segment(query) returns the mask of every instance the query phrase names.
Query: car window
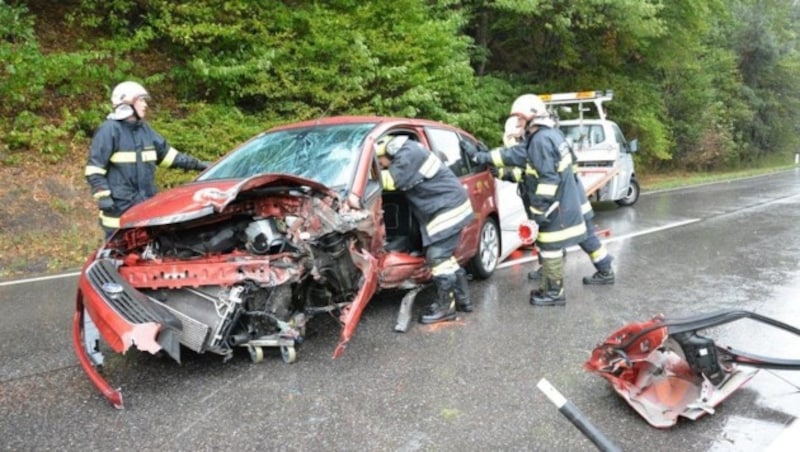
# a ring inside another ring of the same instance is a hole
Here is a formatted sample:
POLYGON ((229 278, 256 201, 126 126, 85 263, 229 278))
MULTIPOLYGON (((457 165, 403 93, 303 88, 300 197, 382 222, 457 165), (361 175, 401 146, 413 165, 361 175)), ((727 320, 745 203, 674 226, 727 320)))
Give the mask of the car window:
POLYGON ((327 125, 285 130, 265 133, 250 140, 225 157, 201 176, 197 180, 209 180, 235 178, 247 178, 258 174, 273 173, 280 173, 303 177, 319 182, 331 188, 345 188, 349 186, 359 158, 365 137, 375 127, 374 123, 327 125))
POLYGON ((426 132, 432 149, 450 168, 458 177, 470 174, 470 170, 468 165, 462 157, 461 153, 460 140, 458 134, 453 131, 431 127, 426 127, 426 132))

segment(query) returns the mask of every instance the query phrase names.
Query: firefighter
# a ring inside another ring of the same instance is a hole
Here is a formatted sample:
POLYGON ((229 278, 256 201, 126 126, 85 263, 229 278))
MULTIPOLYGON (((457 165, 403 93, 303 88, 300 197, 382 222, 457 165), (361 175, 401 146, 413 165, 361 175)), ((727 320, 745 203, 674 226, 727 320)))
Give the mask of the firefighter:
POLYGON ((586 238, 586 224, 581 211, 581 195, 575 179, 569 146, 562 134, 554 128, 555 124, 541 99, 534 94, 525 94, 514 100, 509 115, 516 117, 524 133, 523 142, 509 147, 480 153, 475 146, 464 146, 464 151, 474 162, 503 168, 516 166, 523 169, 523 176, 528 217, 537 223, 539 230, 537 242, 542 261, 543 276, 540 280, 538 288, 530 292, 530 303, 535 306, 566 305, 564 285, 564 251, 566 247, 578 244, 586 238))
MULTIPOLYGON (((570 150, 573 161, 573 170, 581 198, 581 209, 586 223, 587 233, 587 238, 578 245, 586 253, 597 271, 591 276, 583 277, 582 284, 591 285, 602 285, 615 284, 615 275, 611 265, 613 257, 608 251, 605 245, 597 237, 593 220, 594 214, 591 204, 585 194, 584 186, 577 174, 577 158, 571 148, 570 150)), ((523 138, 523 132, 518 123, 518 119, 513 116, 506 121, 503 139, 504 145, 508 147, 515 145, 523 138)), ((521 168, 516 167, 508 169, 497 169, 493 167, 491 172, 501 179, 521 183, 523 174, 521 168)), ((539 267, 538 269, 529 273, 528 278, 532 280, 540 280, 543 268, 539 267)))
POLYGON ((180 168, 187 170, 205 170, 209 164, 179 152, 168 144, 166 140, 144 120, 148 106, 149 94, 141 84, 131 81, 124 81, 113 89, 111 96, 112 111, 96 131, 91 144, 85 175, 99 210, 100 224, 107 240, 120 225, 120 216, 131 207, 153 196, 157 191, 154 179, 156 166, 180 168))
POLYGON ((453 320, 456 316, 456 311, 473 312, 473 306, 469 294, 467 275, 454 256, 454 252, 459 242, 461 231, 475 219, 470 199, 466 191, 455 174, 433 153, 424 148, 421 144, 403 135, 386 135, 376 141, 375 152, 383 169, 381 176, 384 189, 388 191, 400 191, 405 194, 421 227, 423 245, 437 291, 437 298, 420 317, 419 321, 424 324, 453 320))

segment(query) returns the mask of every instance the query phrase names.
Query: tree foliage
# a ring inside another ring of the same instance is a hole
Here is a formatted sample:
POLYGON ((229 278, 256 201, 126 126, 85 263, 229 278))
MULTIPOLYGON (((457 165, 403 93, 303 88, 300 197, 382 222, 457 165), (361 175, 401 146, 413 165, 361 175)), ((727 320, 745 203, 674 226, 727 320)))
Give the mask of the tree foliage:
POLYGON ((335 114, 375 114, 432 118, 462 126, 492 145, 500 144, 501 126, 513 99, 520 94, 612 88, 616 97, 607 107, 629 137, 640 139, 639 164, 654 170, 671 168, 708 169, 736 166, 798 147, 797 113, 800 109, 800 59, 797 48, 800 6, 793 0, 550 0, 467 0, 367 2, 353 0, 301 1, 70 0, 55 13, 51 1, 0 1, 0 114, 11 119, 0 124, 0 150, 49 149, 69 136, 84 140, 101 120, 112 85, 127 78, 142 81, 153 92, 163 124, 176 142, 212 159, 224 150, 219 147, 240 141, 262 126, 335 114), (66 18, 70 39, 62 41, 42 23, 61 23, 66 18))
POLYGON ((136 42, 148 40, 178 59, 169 73, 184 98, 234 105, 249 112, 267 113, 276 117, 301 119, 341 113, 371 113, 445 118, 464 109, 475 83, 467 52, 469 39, 459 33, 464 21, 458 12, 412 0, 388 2, 363 2, 351 0, 306 3, 265 1, 244 2, 216 1, 201 2, 148 0, 133 3, 84 0, 82 22, 112 29, 122 27, 132 30, 131 39, 136 42), (133 21, 143 22, 132 28, 133 21))

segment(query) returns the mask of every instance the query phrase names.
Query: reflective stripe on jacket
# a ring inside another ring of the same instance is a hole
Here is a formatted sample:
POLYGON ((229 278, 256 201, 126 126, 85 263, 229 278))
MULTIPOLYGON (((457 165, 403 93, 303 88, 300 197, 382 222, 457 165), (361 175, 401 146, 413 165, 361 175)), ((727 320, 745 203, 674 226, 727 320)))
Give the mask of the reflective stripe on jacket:
MULTIPOLYGON (((137 204, 155 195, 157 190, 154 179, 156 166, 190 169, 198 162, 195 158, 181 153, 168 145, 167 141, 148 124, 143 121, 130 122, 125 120, 114 120, 108 119, 100 125, 93 138, 85 171, 85 175, 95 198, 109 194, 114 202, 114 213, 120 214, 137 204)), ((109 217, 109 212, 104 216, 109 217)))
POLYGON ((409 201, 416 217, 422 226, 423 246, 457 234, 475 218, 470 200, 466 191, 457 177, 438 157, 417 142, 409 140, 397 151, 388 170, 383 172, 382 178, 384 187, 388 190, 395 189, 404 193, 409 201))
POLYGON ((549 221, 539 225, 538 246, 543 250, 553 250, 577 244, 587 236, 582 202, 585 198, 573 172, 573 159, 568 145, 560 131, 542 125, 534 133, 529 135, 519 144, 506 148, 493 150, 488 158, 494 166, 503 167, 514 166, 524 168, 525 203, 530 217, 543 214, 554 202, 559 201, 558 208, 548 216, 549 221))

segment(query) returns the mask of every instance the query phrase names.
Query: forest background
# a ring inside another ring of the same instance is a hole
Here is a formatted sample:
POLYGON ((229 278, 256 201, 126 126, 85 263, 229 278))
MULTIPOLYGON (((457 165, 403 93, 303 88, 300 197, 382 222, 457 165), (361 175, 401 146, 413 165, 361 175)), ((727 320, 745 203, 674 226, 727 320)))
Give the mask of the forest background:
MULTIPOLYGON (((638 138, 637 171, 642 180, 662 174, 726 171, 790 161, 798 150, 800 99, 800 2, 796 0, 396 0, 390 1, 332 0, 328 1, 0 0, 0 253, 0 277, 76 268, 102 239, 83 170, 92 134, 110 110, 110 92, 115 84, 129 79, 141 82, 153 96, 148 120, 178 149, 205 160, 214 160, 255 133, 281 123, 342 114, 371 114, 430 118, 460 126, 492 146, 499 145, 502 126, 513 98, 521 94, 613 89, 609 114, 630 138, 638 138)), ((187 181, 192 174, 163 169, 157 178, 164 188, 187 181)))

